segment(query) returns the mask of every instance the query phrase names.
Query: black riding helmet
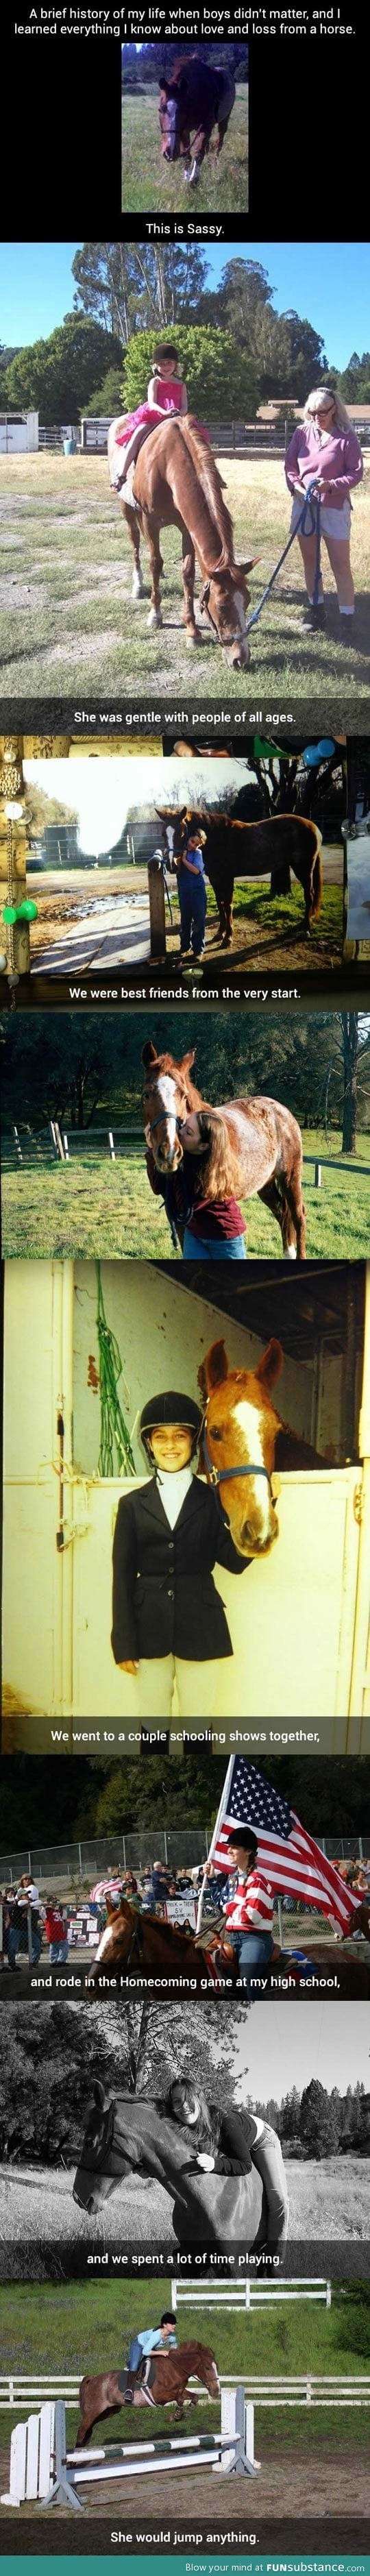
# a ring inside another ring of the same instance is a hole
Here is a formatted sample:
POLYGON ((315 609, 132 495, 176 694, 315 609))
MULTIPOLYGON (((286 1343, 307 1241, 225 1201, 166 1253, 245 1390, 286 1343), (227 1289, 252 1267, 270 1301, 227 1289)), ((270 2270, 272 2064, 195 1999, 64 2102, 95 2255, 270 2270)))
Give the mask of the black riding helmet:
POLYGON ((191 1431, 193 1436, 192 1455, 197 1448, 202 1425, 202 1413, 197 1404, 190 1398, 184 1394, 171 1389, 149 1399, 142 1409, 139 1426, 139 1435, 146 1450, 150 1455, 150 1433, 156 1428, 173 1423, 191 1431))

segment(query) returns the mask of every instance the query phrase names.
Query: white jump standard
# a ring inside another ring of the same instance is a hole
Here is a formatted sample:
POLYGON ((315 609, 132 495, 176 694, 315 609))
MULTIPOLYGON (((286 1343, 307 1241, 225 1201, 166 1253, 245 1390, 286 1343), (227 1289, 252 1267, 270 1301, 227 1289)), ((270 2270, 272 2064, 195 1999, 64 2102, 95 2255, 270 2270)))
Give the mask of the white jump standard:
POLYGON ((38 2414, 14 2428, 11 2438, 9 2493, 1 2498, 2 2504, 15 2507, 26 2500, 38 2501, 42 2509, 57 2503, 78 2511, 86 2509, 76 2491, 78 2485, 90 2486, 104 2479, 124 2481, 129 2478, 208 2466, 222 2474, 257 2475, 258 2465, 254 2458, 254 2409, 250 2402, 246 2403, 243 2388, 236 2386, 221 2391, 221 2434, 198 2434, 163 2436, 154 2441, 112 2445, 109 2449, 67 2451, 65 2404, 62 2398, 44 2405, 38 2414), (117 2448, 118 2457, 110 2455, 117 2448))

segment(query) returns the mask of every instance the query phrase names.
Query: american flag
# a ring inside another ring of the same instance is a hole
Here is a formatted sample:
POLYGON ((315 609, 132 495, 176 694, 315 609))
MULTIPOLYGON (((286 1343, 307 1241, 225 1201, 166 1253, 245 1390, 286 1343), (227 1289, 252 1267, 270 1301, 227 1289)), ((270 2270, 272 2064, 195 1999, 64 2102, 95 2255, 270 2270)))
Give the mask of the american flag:
MULTIPOLYGON (((222 1798, 208 1857, 224 1874, 230 1864, 227 1848, 227 1832, 250 1826, 258 1841, 257 1864, 267 1873, 274 1888, 306 1901, 307 1905, 319 1908, 323 1915, 334 1918, 343 1932, 347 1930, 355 1910, 361 1902, 346 1886, 335 1867, 301 1824, 288 1802, 262 1774, 243 1756, 230 1759, 222 1798)), ((201 1918, 202 1897, 198 1911, 198 1929, 201 1918)))

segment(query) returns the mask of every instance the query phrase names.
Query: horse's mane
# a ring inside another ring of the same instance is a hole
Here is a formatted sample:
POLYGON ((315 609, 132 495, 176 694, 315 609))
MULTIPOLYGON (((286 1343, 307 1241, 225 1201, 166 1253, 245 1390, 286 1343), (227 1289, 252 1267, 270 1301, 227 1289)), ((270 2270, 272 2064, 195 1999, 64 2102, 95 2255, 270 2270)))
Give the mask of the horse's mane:
POLYGON ((216 563, 206 565, 206 570, 212 575, 234 567, 234 546, 232 520, 223 498, 223 486, 216 460, 211 449, 206 445, 191 414, 177 418, 176 428, 188 450, 191 462, 194 466, 217 538, 222 537, 222 547, 216 563))
MULTIPOLYGON (((170 1053, 163 1053, 157 1058, 161 1073, 173 1077, 177 1076, 179 1069, 170 1053)), ((201 1095, 187 1073, 186 1078, 186 1086, 191 1108, 202 1110, 205 1104, 201 1095)), ((155 1070, 154 1064, 146 1069, 150 1072, 155 1070)))

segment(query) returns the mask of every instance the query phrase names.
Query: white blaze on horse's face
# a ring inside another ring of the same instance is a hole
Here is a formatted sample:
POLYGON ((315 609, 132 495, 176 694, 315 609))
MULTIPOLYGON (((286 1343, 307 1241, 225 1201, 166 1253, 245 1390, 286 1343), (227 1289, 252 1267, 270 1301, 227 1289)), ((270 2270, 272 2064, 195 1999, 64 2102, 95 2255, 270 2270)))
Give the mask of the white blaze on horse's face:
MULTIPOLYGON (((238 1491, 240 1498, 244 1495, 242 1507, 242 1520, 238 1535, 233 1531, 237 1544, 250 1555, 264 1554, 269 1551, 277 1535, 277 1521, 269 1482, 265 1473, 258 1472, 240 1480, 238 1491)), ((242 1434, 243 1450, 239 1463, 254 1466, 258 1471, 266 1468, 266 1458, 263 1438, 265 1425, 263 1413, 259 1414, 254 1404, 245 1399, 239 1399, 233 1409, 234 1421, 242 1434)), ((227 1494, 228 1490, 225 1486, 225 1503, 228 1510, 227 1494)))
POLYGON ((233 582, 226 588, 221 582, 214 579, 210 586, 210 612, 217 629, 219 641, 226 653, 229 667, 242 668, 249 666, 250 656, 250 646, 246 623, 246 604, 241 575, 240 586, 233 582))
POLYGON ((150 1141, 155 1162, 159 1171, 164 1172, 174 1169, 183 1158, 182 1147, 177 1129, 176 1096, 176 1085, 172 1076, 166 1074, 159 1078, 154 1095, 156 1103, 155 1118, 159 1122, 152 1131, 150 1141))

